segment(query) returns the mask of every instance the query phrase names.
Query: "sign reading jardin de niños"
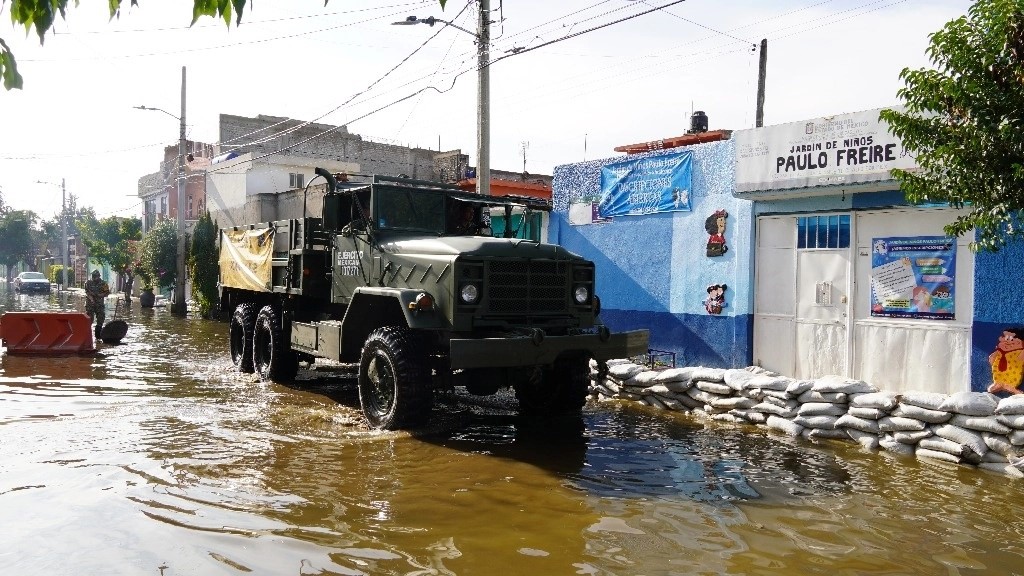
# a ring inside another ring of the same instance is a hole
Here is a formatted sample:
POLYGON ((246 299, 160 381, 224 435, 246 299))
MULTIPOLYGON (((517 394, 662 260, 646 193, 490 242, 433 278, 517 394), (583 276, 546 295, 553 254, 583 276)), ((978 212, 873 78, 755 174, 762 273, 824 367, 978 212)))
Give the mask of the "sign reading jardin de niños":
POLYGON ((748 192, 819 186, 854 184, 891 179, 890 169, 913 169, 917 167, 915 159, 907 152, 899 138, 889 132, 887 125, 879 119, 880 109, 866 111, 748 130, 737 131, 733 136, 736 143, 736 192, 748 192))
POLYGON ((690 192, 692 168, 692 151, 683 151, 674 153, 610 163, 601 167, 601 197, 599 205, 599 216, 603 218, 626 215, 637 215, 677 211, 690 211, 690 192))
POLYGON ((941 236, 903 237, 874 238, 872 242, 871 297, 871 315, 881 317, 955 320, 954 293, 956 246, 956 238, 941 236))

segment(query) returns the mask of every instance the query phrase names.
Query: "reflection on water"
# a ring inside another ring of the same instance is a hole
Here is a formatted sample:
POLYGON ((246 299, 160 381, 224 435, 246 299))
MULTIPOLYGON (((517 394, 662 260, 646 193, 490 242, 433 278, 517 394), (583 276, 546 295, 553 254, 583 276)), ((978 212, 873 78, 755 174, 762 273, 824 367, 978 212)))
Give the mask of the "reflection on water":
MULTIPOLYGON (((55 358, 0 357, 0 533, 3 573, 24 574, 755 574, 989 574, 1019 572, 1024 534, 1016 505, 1020 483, 973 470, 866 453, 849 443, 811 443, 775 436, 753 428, 709 423, 612 403, 589 406, 582 419, 544 426, 518 419, 509 398, 442 397, 430 427, 412 434, 372 432, 363 427, 353 382, 335 377, 286 385, 261 383, 232 371, 226 353, 225 324, 173 318, 164 311, 134 308, 128 317, 130 329, 121 346, 102 346, 97 355, 55 358)), ((3 309, 76 307, 56 296, 22 297, 0 292, 3 309)))

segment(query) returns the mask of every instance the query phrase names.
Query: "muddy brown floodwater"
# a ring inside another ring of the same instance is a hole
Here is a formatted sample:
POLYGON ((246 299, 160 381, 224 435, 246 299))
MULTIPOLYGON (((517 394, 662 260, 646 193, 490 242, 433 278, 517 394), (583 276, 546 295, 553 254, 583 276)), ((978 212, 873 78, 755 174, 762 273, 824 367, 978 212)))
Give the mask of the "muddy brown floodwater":
MULTIPOLYGON (((363 427, 353 382, 336 376, 289 385, 267 384, 233 373, 227 354, 226 324, 195 319, 180 320, 161 310, 140 310, 136 303, 125 342, 90 357, 2 357, 0 369, 0 573, 23 575, 157 575, 456 574, 460 575, 873 574, 1010 574, 1024 571, 1024 525, 1021 503, 1023 482, 975 470, 860 451, 854 444, 783 439, 754 428, 696 422, 681 416, 615 404, 590 404, 581 420, 540 427, 519 421, 508 398, 443 397, 430 428, 413 434, 370 432, 363 427)), ((58 296, 19 296, 0 289, 0 308, 6 310, 78 308, 81 302, 62 303, 58 296)))

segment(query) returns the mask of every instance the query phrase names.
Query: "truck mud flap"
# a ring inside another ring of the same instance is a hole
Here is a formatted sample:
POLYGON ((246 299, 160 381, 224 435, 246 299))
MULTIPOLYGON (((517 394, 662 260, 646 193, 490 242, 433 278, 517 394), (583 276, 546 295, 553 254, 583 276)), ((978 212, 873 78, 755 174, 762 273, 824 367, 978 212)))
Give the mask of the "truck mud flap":
POLYGON ((580 353, 599 360, 626 358, 648 352, 649 330, 636 330, 610 334, 605 341, 597 334, 560 336, 505 338, 456 339, 450 340, 450 362, 453 369, 550 365, 562 354, 580 353))

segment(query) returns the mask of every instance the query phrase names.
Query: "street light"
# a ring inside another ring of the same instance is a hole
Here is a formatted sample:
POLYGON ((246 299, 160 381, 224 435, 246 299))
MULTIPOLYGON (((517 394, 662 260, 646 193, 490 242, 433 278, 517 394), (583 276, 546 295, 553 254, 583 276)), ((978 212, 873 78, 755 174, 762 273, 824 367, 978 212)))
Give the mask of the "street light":
POLYGON ((186 67, 182 65, 181 74, 181 114, 178 116, 159 108, 143 106, 135 106, 136 109, 161 112, 178 120, 180 124, 178 160, 177 211, 176 219, 178 242, 177 269, 174 292, 174 300, 171 307, 171 313, 183 316, 187 313, 185 301, 185 230, 184 216, 185 204, 184 200, 185 192, 186 102, 186 67))
POLYGON ((490 129, 489 82, 489 0, 478 0, 479 8, 477 32, 473 32, 448 21, 432 17, 421 19, 415 16, 409 16, 404 20, 392 23, 395 25, 403 25, 426 24, 430 26, 441 23, 471 35, 476 39, 478 56, 477 127, 477 161, 476 190, 478 194, 489 196, 491 182, 489 156, 490 129))

